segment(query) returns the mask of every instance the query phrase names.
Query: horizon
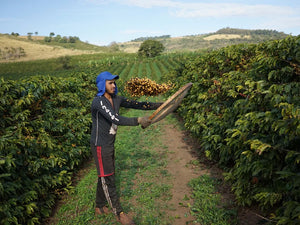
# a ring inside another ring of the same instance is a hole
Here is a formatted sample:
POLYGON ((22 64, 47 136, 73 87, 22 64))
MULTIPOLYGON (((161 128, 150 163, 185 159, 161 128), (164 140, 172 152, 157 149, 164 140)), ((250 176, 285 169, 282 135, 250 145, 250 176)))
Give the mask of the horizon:
POLYGON ((276 0, 250 0, 246 1, 238 0, 216 0, 212 1, 204 0, 200 1, 194 0, 185 1, 181 0, 79 0, 72 1, 68 0, 61 1, 55 0, 51 1, 41 0, 25 0, 21 1, 15 0, 4 1, 0 3, 3 12, 0 18, 0 33, 6 34, 17 33, 23 36, 37 32, 39 36, 48 36, 52 32, 67 37, 74 36, 79 37, 81 41, 100 46, 106 46, 114 42, 120 43, 130 41, 142 37, 154 37, 166 35, 177 37, 197 35, 213 33, 224 28, 255 30, 271 30, 295 36, 300 35, 300 2, 295 0, 280 1, 276 0))
MULTIPOLYGON (((274 31, 279 33, 283 33, 287 35, 290 35, 280 31, 268 29, 246 29, 227 27, 223 27, 225 28, 221 28, 213 32, 208 33, 196 34, 190 34, 179 36, 173 36, 168 34, 164 34, 157 36, 142 36, 133 38, 133 39, 122 42, 118 42, 119 44, 122 43, 131 42, 137 39, 144 38, 158 38, 166 36, 171 36, 168 38, 177 38, 193 36, 207 35, 214 34, 220 30, 223 29, 234 29, 241 30, 254 31, 261 30, 270 31, 274 31)), ((46 36, 42 35, 36 35, 33 33, 32 32, 32 37, 49 37, 49 35, 46 36)), ((27 34, 22 34, 22 35, 18 33, 19 36, 22 37, 26 37, 29 35, 27 34)), ((86 41, 81 40, 81 38, 80 37, 75 35, 76 36, 72 36, 72 37, 78 37, 80 41, 84 42, 86 41)), ((5 35, 10 35, 12 34, 6 33, 0 33, 0 34, 5 35)), ((56 34, 53 36, 61 35, 61 37, 63 37, 66 35, 56 34)), ((293 36, 298 36, 296 35, 291 35, 293 36)), ((71 36, 66 36, 67 37, 71 37, 71 36)), ((88 43, 91 44, 93 43, 88 43)), ((49 33, 50 35, 50 32, 49 33)))

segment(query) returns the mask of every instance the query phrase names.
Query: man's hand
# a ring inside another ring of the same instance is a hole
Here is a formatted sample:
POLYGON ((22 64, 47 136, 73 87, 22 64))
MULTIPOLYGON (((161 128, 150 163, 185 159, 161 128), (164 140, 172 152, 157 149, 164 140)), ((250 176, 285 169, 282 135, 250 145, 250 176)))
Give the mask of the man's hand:
POLYGON ((138 123, 142 125, 140 126, 144 129, 148 127, 151 123, 151 121, 148 116, 146 117, 138 117, 138 123))

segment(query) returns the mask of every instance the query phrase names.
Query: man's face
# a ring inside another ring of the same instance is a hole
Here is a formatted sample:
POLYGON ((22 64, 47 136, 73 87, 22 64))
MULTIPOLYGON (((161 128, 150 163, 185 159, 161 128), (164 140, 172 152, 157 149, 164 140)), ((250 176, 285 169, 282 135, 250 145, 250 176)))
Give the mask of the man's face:
POLYGON ((105 91, 109 94, 111 95, 115 93, 116 86, 115 81, 115 79, 111 80, 106 80, 106 85, 105 89, 106 87, 105 91))

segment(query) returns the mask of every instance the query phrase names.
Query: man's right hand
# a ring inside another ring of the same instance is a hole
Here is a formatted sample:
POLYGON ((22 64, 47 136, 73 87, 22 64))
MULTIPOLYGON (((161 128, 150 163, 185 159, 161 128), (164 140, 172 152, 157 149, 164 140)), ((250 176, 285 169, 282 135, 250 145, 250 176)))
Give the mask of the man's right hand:
POLYGON ((138 117, 138 123, 142 125, 140 126, 144 129, 148 127, 150 124, 151 126, 151 121, 148 116, 144 117, 138 117))

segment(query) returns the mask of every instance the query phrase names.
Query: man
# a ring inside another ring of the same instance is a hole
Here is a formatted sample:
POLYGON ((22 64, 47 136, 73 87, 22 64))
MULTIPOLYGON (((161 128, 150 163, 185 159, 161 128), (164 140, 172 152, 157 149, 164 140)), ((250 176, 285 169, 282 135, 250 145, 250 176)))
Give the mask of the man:
POLYGON ((92 119, 91 144, 91 149, 96 165, 98 176, 98 180, 96 194, 96 205, 95 214, 106 214, 110 212, 107 206, 107 202, 118 219, 117 220, 123 224, 135 224, 123 211, 117 193, 115 182, 115 173, 114 144, 118 125, 129 126, 137 126, 140 124, 144 129, 152 123, 147 117, 139 117, 131 118, 120 116, 119 111, 120 107, 148 110, 153 110, 158 108, 162 103, 153 103, 132 101, 117 95, 117 86, 115 82, 120 76, 114 75, 106 71, 99 74, 96 79, 96 83, 98 90, 97 96, 93 100, 91 108, 92 119))

